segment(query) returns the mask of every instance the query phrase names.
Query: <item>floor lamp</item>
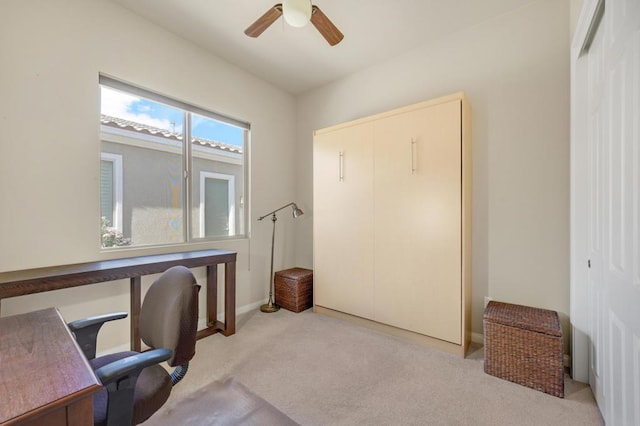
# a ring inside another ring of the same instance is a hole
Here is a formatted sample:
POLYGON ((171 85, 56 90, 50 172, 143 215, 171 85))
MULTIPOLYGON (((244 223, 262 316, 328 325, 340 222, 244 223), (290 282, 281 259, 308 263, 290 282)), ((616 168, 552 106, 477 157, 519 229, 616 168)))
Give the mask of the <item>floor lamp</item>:
POLYGON ((303 214, 303 211, 297 207, 295 203, 291 202, 257 219, 260 221, 271 215, 273 226, 271 244, 271 262, 269 296, 268 303, 262 305, 259 309, 263 312, 270 313, 278 311, 279 307, 275 305, 273 297, 274 287, 274 272, 273 270, 274 254, 275 226, 277 220, 276 213, 281 210, 290 206, 292 207, 292 214, 294 219, 303 214))

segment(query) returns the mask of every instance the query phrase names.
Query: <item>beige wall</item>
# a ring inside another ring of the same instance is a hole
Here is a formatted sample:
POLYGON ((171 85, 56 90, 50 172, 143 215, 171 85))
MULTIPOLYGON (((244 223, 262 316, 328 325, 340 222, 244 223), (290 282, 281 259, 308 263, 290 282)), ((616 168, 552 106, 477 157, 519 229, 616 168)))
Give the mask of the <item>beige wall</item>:
MULTIPOLYGON (((312 130, 460 90, 465 91, 473 107, 474 151, 474 304, 474 330, 480 333, 483 295, 568 312, 568 197, 569 45, 567 36, 582 0, 542 0, 354 74, 296 99, 106 0, 4 0, 0 29, 0 94, 0 193, 3 207, 0 211, 0 271, 104 259, 117 255, 100 252, 98 236, 99 222, 99 107, 98 72, 102 72, 251 123, 251 240, 180 247, 185 250, 212 247, 238 250, 238 307, 263 301, 268 280, 270 224, 255 221, 258 216, 293 200, 306 212, 292 224, 285 214, 279 222, 275 269, 294 265, 312 267, 312 130), (288 169, 281 164, 295 164, 298 168, 288 169)), ((2 316, 50 306, 59 306, 67 319, 117 309, 128 310, 127 282, 121 281, 3 300, 2 316)), ((125 344, 128 338, 127 324, 108 326, 102 346, 125 344)), ((130 255, 174 251, 167 248, 126 252, 130 255)), ((198 279, 203 280, 203 270, 197 270, 198 279)))
MULTIPOLYGON (((98 73, 102 72, 175 98, 251 123, 251 240, 183 246, 178 250, 213 248, 233 249, 238 252, 237 294, 238 308, 265 301, 268 285, 271 223, 256 222, 258 216, 294 199, 295 171, 278 165, 294 163, 295 105, 293 97, 106 0, 3 0, 0 22, 0 194, 2 201, 0 212, 0 271, 82 262, 116 257, 175 251, 176 247, 109 253, 100 252, 99 229, 99 164, 100 158, 98 73)), ((90 314, 128 309, 128 283, 122 281, 2 300, 2 316, 58 305, 68 321, 90 314)), ((290 226, 279 229, 276 268, 294 266, 294 232, 290 226)), ((124 344, 129 340, 127 324, 106 326, 102 347, 124 344)), ((201 268, 196 273, 202 282, 205 273, 201 268)))
MULTIPOLYGON (((298 100, 298 198, 304 206, 312 206, 312 131, 316 129, 458 91, 464 91, 471 102, 473 121, 473 331, 482 333, 483 296, 488 295, 495 299, 558 310, 565 319, 569 311, 569 25, 569 0, 541 0, 515 11, 493 19, 392 59, 300 96, 298 100)), ((311 220, 297 234, 297 264, 309 267, 313 265, 311 220)))
POLYGON ((579 16, 581 11, 584 4, 584 0, 570 0, 570 35, 572 39, 576 29, 579 16))

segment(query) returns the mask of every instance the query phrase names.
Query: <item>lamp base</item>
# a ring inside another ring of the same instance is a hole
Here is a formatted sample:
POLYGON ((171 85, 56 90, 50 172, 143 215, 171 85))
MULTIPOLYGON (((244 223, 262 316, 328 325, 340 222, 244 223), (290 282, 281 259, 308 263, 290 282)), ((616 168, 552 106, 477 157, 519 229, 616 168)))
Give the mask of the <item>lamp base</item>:
POLYGON ((265 304, 263 304, 260 308, 261 311, 267 313, 272 313, 277 311, 280 309, 279 306, 275 305, 270 300, 269 303, 265 304))

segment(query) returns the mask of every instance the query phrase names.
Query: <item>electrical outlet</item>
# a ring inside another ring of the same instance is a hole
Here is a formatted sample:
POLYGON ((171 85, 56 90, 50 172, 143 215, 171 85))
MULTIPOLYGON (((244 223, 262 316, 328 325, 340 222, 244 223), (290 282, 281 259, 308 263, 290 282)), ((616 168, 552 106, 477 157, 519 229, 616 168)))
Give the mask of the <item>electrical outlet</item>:
POLYGON ((490 301, 494 299, 490 296, 485 296, 484 299, 484 307, 486 308, 489 302, 490 301))

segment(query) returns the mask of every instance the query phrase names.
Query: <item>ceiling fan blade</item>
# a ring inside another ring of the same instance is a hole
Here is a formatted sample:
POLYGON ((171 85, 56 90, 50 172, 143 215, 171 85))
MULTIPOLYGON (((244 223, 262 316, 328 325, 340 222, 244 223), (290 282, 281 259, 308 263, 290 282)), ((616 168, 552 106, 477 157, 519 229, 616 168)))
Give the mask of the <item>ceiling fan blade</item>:
POLYGON ((268 27, 282 15, 282 4, 278 3, 271 8, 246 29, 244 32, 247 36, 253 37, 257 37, 263 33, 268 27))
POLYGON ((344 37, 342 33, 338 29, 326 16, 317 6, 313 5, 312 10, 311 22, 331 46, 338 44, 344 37))

